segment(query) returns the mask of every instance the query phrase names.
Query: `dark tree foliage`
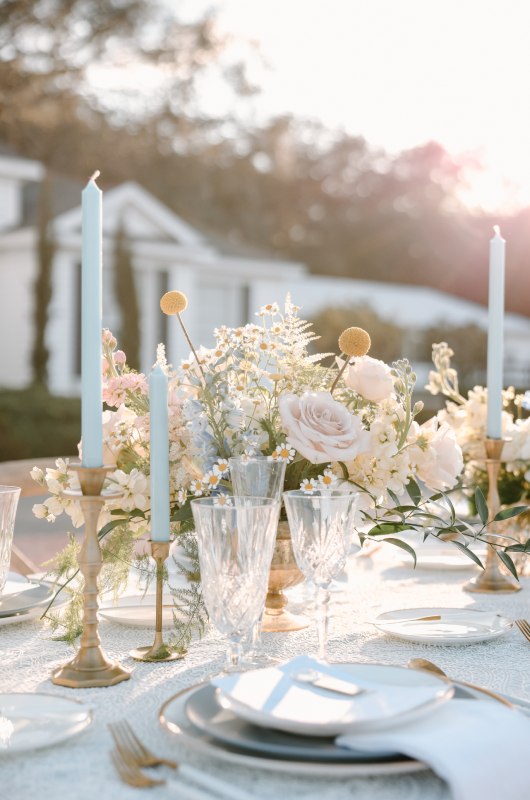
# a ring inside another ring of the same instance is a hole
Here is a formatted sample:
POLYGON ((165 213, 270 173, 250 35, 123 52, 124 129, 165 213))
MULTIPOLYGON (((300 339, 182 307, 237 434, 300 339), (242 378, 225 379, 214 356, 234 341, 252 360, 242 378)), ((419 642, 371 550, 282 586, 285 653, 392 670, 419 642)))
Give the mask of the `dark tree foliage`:
POLYGON ((121 321, 118 339, 120 346, 126 354, 129 367, 139 370, 140 360, 140 346, 139 307, 134 272, 131 255, 123 227, 119 227, 116 237, 114 256, 114 267, 115 295, 119 306, 121 321))
POLYGON ((47 368, 49 352, 45 342, 45 336, 52 290, 52 269, 54 253, 54 245, 50 225, 51 218, 49 180, 47 175, 41 185, 39 204, 37 258, 38 256, 38 269, 34 287, 34 338, 31 358, 32 362, 33 383, 46 388, 47 382, 47 368))

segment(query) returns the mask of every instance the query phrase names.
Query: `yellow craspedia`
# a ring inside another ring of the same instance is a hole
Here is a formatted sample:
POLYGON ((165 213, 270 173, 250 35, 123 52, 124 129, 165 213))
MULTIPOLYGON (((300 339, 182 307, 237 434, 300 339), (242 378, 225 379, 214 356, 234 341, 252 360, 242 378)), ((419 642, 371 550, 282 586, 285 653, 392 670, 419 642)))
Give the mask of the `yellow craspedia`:
POLYGON ((187 308, 188 302, 186 295, 179 291, 168 291, 161 297, 160 304, 161 310, 167 315, 173 315, 181 313, 187 308))
POLYGON ((340 352, 352 357, 360 357, 367 354, 371 345, 371 340, 369 335, 364 329, 357 327, 351 327, 344 330, 341 334, 338 340, 339 348, 340 352))

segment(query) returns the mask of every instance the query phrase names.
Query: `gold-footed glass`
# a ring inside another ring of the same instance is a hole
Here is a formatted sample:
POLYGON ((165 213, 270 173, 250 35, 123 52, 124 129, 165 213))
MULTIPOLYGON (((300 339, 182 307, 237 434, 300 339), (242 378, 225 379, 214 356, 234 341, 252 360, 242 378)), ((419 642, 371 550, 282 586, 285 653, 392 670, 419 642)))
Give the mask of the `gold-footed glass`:
POLYGON ((269 574, 268 591, 265 602, 265 609, 262 622, 262 631, 267 632, 286 632, 304 629, 309 626, 311 620, 302 615, 296 615, 286 610, 288 600, 283 591, 303 582, 304 576, 297 564, 294 554, 288 521, 279 521, 274 552, 269 574))
POLYGON ((139 661, 162 663, 184 658, 184 653, 173 652, 164 641, 162 632, 163 622, 163 611, 162 613, 164 566, 165 562, 169 556, 170 543, 150 540, 151 554, 156 563, 156 589, 155 612, 155 636, 153 644, 135 649, 130 652, 131 657, 139 661))
POLYGON ((83 629, 79 649, 74 659, 52 672, 52 682, 58 685, 74 688, 105 687, 114 685, 131 677, 131 673, 125 669, 117 662, 110 661, 102 649, 98 629, 98 589, 97 580, 102 564, 102 559, 98 536, 98 519, 102 508, 108 497, 117 497, 120 493, 101 495, 106 473, 115 469, 109 466, 91 467, 76 465, 72 467, 78 474, 81 492, 64 492, 70 497, 78 498, 85 518, 85 534, 79 557, 79 567, 84 578, 83 601, 83 629))
MULTIPOLYGON (((501 563, 492 544, 487 544, 486 559, 483 571, 464 585, 464 589, 469 592, 484 593, 511 593, 521 590, 520 584, 510 576, 503 573, 500 568, 501 563)), ((486 456, 486 466, 488 474, 488 509, 490 517, 488 529, 495 533, 497 527, 493 520, 500 509, 500 500, 498 490, 498 478, 504 441, 503 439, 496 439, 486 438, 485 442, 486 456)))

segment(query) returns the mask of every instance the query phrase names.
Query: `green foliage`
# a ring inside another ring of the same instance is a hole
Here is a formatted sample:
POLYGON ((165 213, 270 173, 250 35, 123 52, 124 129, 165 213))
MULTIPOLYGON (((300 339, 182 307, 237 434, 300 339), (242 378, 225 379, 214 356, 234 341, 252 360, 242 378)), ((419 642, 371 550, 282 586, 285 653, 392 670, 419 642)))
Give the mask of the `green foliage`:
POLYGON ((49 308, 52 292, 52 270, 54 253, 55 249, 50 230, 50 223, 52 216, 50 204, 50 183, 47 175, 41 184, 38 225, 38 242, 37 251, 38 271, 34 286, 34 310, 33 314, 34 326, 34 337, 32 355, 33 383, 46 387, 47 381, 47 369, 49 354, 45 341, 45 337, 49 308))
POLYGON ((76 398, 64 398, 51 396, 44 388, 38 386, 24 390, 0 390, 0 461, 46 457, 54 454, 71 455, 76 454, 80 433, 80 400, 76 398))
POLYGON ((120 332, 118 337, 120 348, 127 353, 128 364, 131 369, 138 370, 140 363, 140 330, 139 325, 140 313, 133 266, 130 250, 128 246, 124 230, 120 227, 116 236, 114 258, 114 271, 115 295, 119 306, 121 319, 120 332))

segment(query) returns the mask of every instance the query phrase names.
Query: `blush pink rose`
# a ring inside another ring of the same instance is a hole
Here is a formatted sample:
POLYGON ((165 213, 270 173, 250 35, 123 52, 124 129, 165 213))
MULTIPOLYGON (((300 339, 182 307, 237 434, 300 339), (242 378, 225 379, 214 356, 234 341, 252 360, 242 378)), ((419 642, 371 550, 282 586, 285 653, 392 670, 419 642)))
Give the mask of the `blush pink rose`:
POLYGON ((358 417, 350 413, 347 408, 337 401, 327 392, 306 392, 300 397, 293 394, 286 394, 279 399, 279 410, 282 422, 290 444, 305 458, 315 464, 352 460, 365 449, 368 443, 368 435, 358 417))
POLYGON ((377 403, 389 398, 393 390, 394 382, 389 366, 381 360, 374 359, 368 356, 364 356, 354 359, 344 372, 344 380, 347 386, 362 396, 367 401, 377 403))

